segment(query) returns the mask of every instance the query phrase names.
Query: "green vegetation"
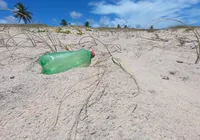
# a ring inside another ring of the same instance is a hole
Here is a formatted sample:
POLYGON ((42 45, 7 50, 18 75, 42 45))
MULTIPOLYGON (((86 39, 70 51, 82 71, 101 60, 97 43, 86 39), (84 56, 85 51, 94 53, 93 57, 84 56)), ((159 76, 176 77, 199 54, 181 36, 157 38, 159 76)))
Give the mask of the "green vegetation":
POLYGON ((87 28, 84 30, 89 31, 93 31, 91 29, 87 28))
POLYGON ((78 31, 77 35, 83 35, 84 33, 79 29, 76 30, 78 31))
POLYGON ((16 10, 13 11, 14 16, 15 18, 19 18, 19 22, 21 22, 22 19, 23 21, 26 25, 29 21, 29 24, 32 20, 32 13, 28 11, 28 7, 26 7, 20 2, 18 2, 15 6, 16 10))
POLYGON ((62 29, 62 27, 61 29, 60 27, 55 30, 56 33, 60 33, 62 29))
POLYGON ((47 32, 47 30, 43 29, 38 29, 37 33, 38 32, 47 32))
POLYGON ((124 27, 124 28, 128 28, 126 24, 124 27))
POLYGON ((69 30, 65 30, 67 31, 61 31, 61 33, 71 34, 70 33, 72 32, 69 30))
POLYGON ((87 20, 85 23, 85 27, 89 27, 89 22, 87 20))
POLYGON ((154 28, 152 24, 149 29, 149 32, 153 32, 154 30, 154 28))
POLYGON ((118 23, 117 28, 121 28, 121 27, 118 23))
POLYGON ((72 32, 69 30, 62 31, 62 27, 61 29, 60 27, 56 29, 55 32, 57 33, 61 33, 70 34, 72 32))
POLYGON ((188 28, 183 31, 186 32, 186 33, 195 29, 192 28, 188 28))
MULTIPOLYGON (((170 29, 175 29, 188 28, 187 26, 183 25, 177 25, 175 26, 171 26, 167 28, 169 29, 172 28, 170 29)), ((191 25, 191 27, 192 27, 192 26, 191 25)))
POLYGON ((65 19, 62 19, 60 25, 63 26, 67 26, 68 24, 65 19))

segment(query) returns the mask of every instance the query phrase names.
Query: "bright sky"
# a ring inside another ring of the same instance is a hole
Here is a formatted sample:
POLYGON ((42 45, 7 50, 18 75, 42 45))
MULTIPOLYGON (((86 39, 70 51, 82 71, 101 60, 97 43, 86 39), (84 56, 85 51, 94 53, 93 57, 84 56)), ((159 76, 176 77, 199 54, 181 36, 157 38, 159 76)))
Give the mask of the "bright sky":
MULTIPOLYGON (((52 25, 59 25, 61 19, 66 19, 66 21, 72 24, 82 24, 86 21, 89 21, 91 26, 96 27, 102 26, 115 27, 119 24, 122 26, 127 25, 130 27, 143 27, 147 24, 153 20, 160 18, 171 18, 181 20, 190 25, 200 25, 200 0, 101 0, 48 0, 20 0, 33 14, 33 23, 42 23, 52 25)), ((18 20, 14 18, 11 12, 4 10, 0 10, 0 23, 18 23, 18 20)), ((0 0, 0 9, 11 8, 9 9, 14 9, 14 5, 19 1, 15 0, 0 0)), ((157 28, 162 28, 170 26, 177 25, 177 22, 168 21, 158 23, 153 25, 157 28)))

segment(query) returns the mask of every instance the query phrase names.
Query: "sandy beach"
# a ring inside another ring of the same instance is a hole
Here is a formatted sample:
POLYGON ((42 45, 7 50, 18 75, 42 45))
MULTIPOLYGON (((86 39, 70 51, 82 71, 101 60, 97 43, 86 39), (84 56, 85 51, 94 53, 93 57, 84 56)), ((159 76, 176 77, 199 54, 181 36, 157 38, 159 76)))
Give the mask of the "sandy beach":
POLYGON ((108 29, 104 28, 100 29, 73 27, 62 28, 58 33, 57 27, 43 27, 39 28, 23 27, 1 27, 0 34, 0 140, 20 140, 24 139, 31 140, 64 140, 68 139, 87 140, 196 140, 200 139, 200 64, 195 64, 196 56, 195 44, 197 43, 193 32, 182 29, 169 29, 150 32, 144 30, 124 29, 108 29), (83 48, 89 50, 93 50, 96 54, 90 66, 85 68, 76 68, 59 74, 49 75, 45 75, 41 73, 41 67, 38 63, 39 57, 46 53, 54 51, 66 51, 77 50, 83 48))

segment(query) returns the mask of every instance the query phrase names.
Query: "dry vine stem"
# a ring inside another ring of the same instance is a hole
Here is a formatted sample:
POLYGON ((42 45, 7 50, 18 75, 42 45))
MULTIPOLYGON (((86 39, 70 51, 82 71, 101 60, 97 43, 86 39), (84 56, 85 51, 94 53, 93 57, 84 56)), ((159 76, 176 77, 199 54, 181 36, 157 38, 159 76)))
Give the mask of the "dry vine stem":
POLYGON ((131 76, 131 77, 134 81, 137 86, 138 92, 137 96, 139 94, 141 90, 140 89, 139 85, 135 77, 135 76, 130 73, 122 66, 120 61, 119 60, 119 59, 113 57, 112 53, 110 51, 106 45, 107 44, 105 44, 101 41, 98 39, 97 39, 90 35, 91 38, 93 38, 93 41, 94 39, 96 44, 96 41, 100 42, 106 49, 108 52, 114 64, 116 64, 116 65, 120 67, 118 68, 120 68, 126 73, 130 76, 131 76))
MULTIPOLYGON (((29 31, 28 30, 24 30, 22 33, 16 34, 8 38, 7 42, 5 42, 7 48, 11 56, 14 54, 18 47, 21 47, 24 43, 29 42, 31 42, 33 46, 37 46, 37 42, 36 40, 38 39, 42 41, 42 43, 46 43, 46 44, 51 50, 52 51, 57 51, 56 45, 57 45, 56 39, 50 33, 45 37, 40 34, 38 35, 33 34, 29 31), (18 43, 14 40, 12 39, 16 37, 17 36, 20 35, 25 35, 28 39, 28 40, 21 42, 18 43), (13 40, 16 45, 17 46, 13 51, 9 50, 9 41, 10 41, 13 40), (48 41, 46 39, 47 37, 48 41)), ((97 98, 96 96, 94 100, 92 99, 91 98, 100 84, 105 74, 107 74, 112 72, 114 71, 108 71, 104 70, 104 72, 99 73, 76 83, 71 87, 68 90, 72 88, 77 84, 85 80, 92 78, 96 76, 99 76, 97 80, 96 80, 91 84, 83 89, 78 89, 81 90, 88 89, 92 87, 92 91, 89 95, 85 100, 80 110, 79 111, 75 121, 68 135, 69 139, 71 139, 73 131, 74 132, 74 138, 76 138, 77 129, 80 119, 81 115, 85 108, 86 115, 87 113, 87 108, 92 106, 101 99, 102 96, 106 89, 107 86, 107 84, 100 95, 99 93, 97 98), (93 90, 93 88, 94 84, 95 86, 93 90)), ((137 96, 140 92, 140 89, 138 84, 134 76, 131 74, 122 66, 120 61, 113 57, 112 51, 109 50, 108 46, 114 44, 105 44, 101 41, 97 39, 90 35, 89 38, 90 36, 93 40, 95 45, 98 45, 97 42, 100 43, 99 42, 105 47, 107 52, 106 52, 109 56, 103 62, 111 58, 113 63, 119 67, 116 69, 121 69, 126 73, 133 79, 136 84, 138 89, 138 93, 137 96)), ((76 91, 72 91, 68 96, 66 92, 62 97, 61 101, 59 103, 56 117, 53 128, 55 128, 58 122, 59 118, 60 111, 62 104, 67 98, 78 90, 74 90, 76 91)), ((121 50, 120 46, 116 46, 116 50, 121 50)), ((81 47, 81 39, 79 42, 79 43, 81 47)), ((61 45, 61 42, 57 42, 60 43, 61 45)), ((2 43, 4 41, 3 39, 2 43)), ((115 47, 115 46, 116 45, 112 46, 115 47)))
MULTIPOLYGON (((87 115, 87 108, 90 107, 100 100, 103 95, 102 94, 104 93, 107 86, 104 88, 100 96, 94 100, 90 101, 90 100, 92 96, 95 92, 97 88, 101 82, 105 74, 109 72, 110 73, 114 71, 110 71, 104 70, 104 72, 100 73, 97 74, 77 82, 68 89, 68 91, 76 85, 81 82, 89 79, 93 77, 98 76, 98 79, 93 82, 93 83, 88 86, 87 86, 83 89, 78 89, 80 90, 84 90, 89 88, 95 85, 95 87, 93 91, 88 96, 84 102, 77 115, 75 121, 72 126, 68 134, 68 138, 67 139, 71 140, 72 138, 76 139, 77 132, 77 128, 80 120, 81 115, 84 109, 85 109, 85 115, 84 119, 87 115), (91 103, 89 105, 89 102, 93 102, 91 103), (75 136, 72 136, 73 135, 75 136)), ((101 43, 106 49, 109 55, 108 59, 109 58, 112 58, 114 64, 118 66, 119 68, 116 69, 116 70, 120 68, 121 69, 133 79, 137 86, 138 90, 138 94, 136 94, 136 96, 134 92, 135 98, 140 92, 140 89, 138 84, 134 76, 127 71, 120 63, 116 58, 114 58, 112 54, 108 48, 104 43, 97 39, 91 36, 89 36, 95 40, 95 44, 97 45, 97 41, 101 43)), ((59 118, 60 110, 63 102, 70 96, 78 90, 74 90, 76 91, 72 91, 68 96, 67 93, 64 94, 61 101, 60 101, 57 112, 56 119, 54 124, 53 129, 55 128, 58 122, 59 118)), ((79 45, 81 46, 81 41, 79 41, 79 45)))
POLYGON ((138 94, 136 96, 139 94, 140 94, 141 91, 138 83, 134 75, 128 72, 121 64, 120 60, 114 57, 113 56, 112 54, 106 45, 101 41, 97 39, 96 40, 98 41, 105 47, 110 55, 113 62, 115 64, 120 68, 131 77, 137 86, 138 92, 138 94))
MULTIPOLYGON (((82 90, 89 88, 98 81, 99 81, 99 77, 98 79, 93 82, 93 83, 88 86, 86 86, 86 87, 82 89, 76 90, 72 92, 68 95, 66 94, 69 92, 67 92, 63 95, 59 104, 56 117, 54 125, 52 129, 54 129, 56 127, 59 117, 60 109, 62 105, 63 102, 70 96, 77 91, 82 90)), ((68 88, 67 91, 68 91, 74 87, 78 84, 84 81, 88 80, 92 78, 100 75, 104 75, 106 71, 102 72, 101 72, 94 75, 88 77, 84 79, 77 82, 68 88)), ((115 70, 111 71, 107 71, 107 73, 111 73, 117 70, 116 68, 115 70)))
MULTIPOLYGON (((132 78, 135 83, 137 87, 138 91, 138 92, 135 96, 135 97, 140 94, 141 90, 137 81, 134 75, 127 71, 122 65, 120 61, 121 60, 113 57, 112 58, 113 63, 117 65, 119 67, 126 73, 131 77, 131 80, 132 78)), ((133 95, 135 94, 134 92, 133 95)))
POLYGON ((86 111, 87 109, 88 104, 90 100, 90 99, 95 92, 97 88, 101 82, 105 74, 106 70, 105 70, 101 77, 99 79, 96 85, 95 86, 95 87, 91 94, 89 94, 89 95, 86 99, 84 103, 79 111, 78 115, 76 117, 75 121, 70 130, 68 134, 68 138, 66 139, 71 140, 72 136, 73 129, 74 131, 75 129, 74 140, 76 139, 77 132, 77 128, 80 120, 81 114, 85 107, 86 111))
POLYGON ((188 28, 186 29, 191 29, 191 30, 195 36, 197 40, 198 44, 199 45, 195 45, 197 58, 196 59, 195 64, 198 64, 200 60, 200 35, 197 30, 189 26, 183 22, 179 20, 167 18, 160 18, 155 20, 154 20, 149 23, 146 25, 145 26, 145 27, 152 23, 152 22, 156 22, 153 24, 160 22, 168 20, 173 21, 180 23, 186 27, 188 28))

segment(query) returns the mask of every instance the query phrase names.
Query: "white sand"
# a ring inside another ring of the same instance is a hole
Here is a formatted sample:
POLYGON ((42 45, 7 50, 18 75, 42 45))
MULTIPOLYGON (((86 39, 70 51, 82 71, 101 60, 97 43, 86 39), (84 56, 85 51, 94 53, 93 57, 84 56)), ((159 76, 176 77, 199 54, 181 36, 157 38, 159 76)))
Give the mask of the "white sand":
MULTIPOLYGON (((4 43, 0 41, 0 140, 7 140, 35 139, 44 140, 62 140, 66 139, 91 140, 167 140, 171 139, 184 140, 200 140, 200 64, 194 64, 196 57, 194 46, 192 43, 187 43, 181 46, 176 38, 184 36, 195 40, 191 32, 186 33, 182 30, 174 31, 158 31, 153 33, 149 33, 145 31, 112 31, 108 30, 100 31, 99 30, 87 31, 81 29, 85 34, 82 36, 76 35, 76 29, 69 29, 73 34, 68 35, 60 33, 55 33, 52 28, 52 36, 57 38, 66 46, 74 50, 81 48, 77 43, 84 36, 91 35, 106 44, 110 44, 108 47, 115 58, 121 59, 123 67, 135 77, 141 90, 139 94, 135 83, 131 77, 112 62, 111 58, 97 66, 93 67, 96 62, 108 56, 107 51, 103 45, 96 40, 97 45, 93 42, 91 38, 84 38, 81 42, 82 46, 88 49, 92 46, 91 50, 96 51, 96 56, 92 61, 91 67, 85 68, 77 68, 69 71, 54 75, 45 75, 41 74, 41 68, 37 62, 39 56, 51 50, 41 40, 34 37, 36 41, 36 46, 33 46, 26 36, 22 34, 15 36, 11 40, 5 39, 4 43), (98 78, 97 76, 84 80, 83 79, 104 71, 105 66, 107 70, 102 79, 95 82, 98 78), (167 42, 160 40, 152 41, 156 33, 160 38, 169 40, 167 42), (87 105, 87 109, 82 107, 91 93, 93 93, 87 105), (28 41, 17 47, 17 43, 28 41), (61 104, 59 114, 57 109, 61 104), (183 61, 183 63, 177 63, 177 61, 183 61), (95 90, 98 81, 100 82, 95 90), (72 86, 79 81, 75 86, 72 86)), ((9 38, 7 30, 0 31, 0 37, 9 38)), ((15 28, 9 29, 11 35, 23 32, 15 28)), ((45 38, 46 33, 32 33, 30 34, 40 35, 45 38)), ((65 50, 57 45, 58 51, 63 51, 65 50)))

